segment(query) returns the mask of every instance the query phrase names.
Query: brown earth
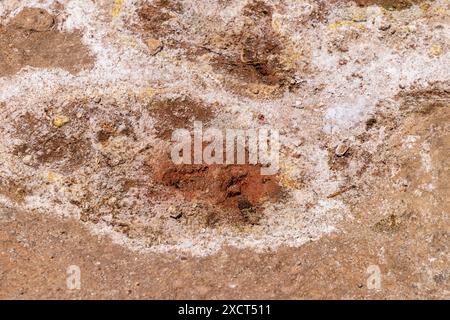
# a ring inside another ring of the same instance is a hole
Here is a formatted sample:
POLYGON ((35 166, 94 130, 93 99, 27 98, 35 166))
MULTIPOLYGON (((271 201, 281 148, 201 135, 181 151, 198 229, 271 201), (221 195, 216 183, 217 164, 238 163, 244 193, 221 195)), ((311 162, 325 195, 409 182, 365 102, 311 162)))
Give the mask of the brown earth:
POLYGON ((210 35, 202 46, 207 52, 212 53, 211 64, 216 71, 226 76, 226 85, 235 92, 252 96, 259 96, 276 95, 285 89, 291 89, 295 83, 292 68, 286 61, 288 58, 289 40, 276 33, 273 27, 273 7, 262 1, 253 1, 242 8, 242 16, 248 18, 240 30, 228 30, 221 33, 210 35), (246 88, 250 84, 250 91, 246 88))
POLYGON ((280 248, 276 251, 257 253, 251 250, 240 250, 233 248, 224 248, 221 253, 203 258, 197 258, 187 255, 137 254, 111 242, 107 238, 93 236, 73 220, 63 220, 32 213, 18 212, 2 207, 0 237, 2 248, 0 254, 0 276, 1 282, 0 299, 48 298, 79 299, 256 299, 381 299, 411 299, 441 297, 441 293, 449 290, 450 271, 443 262, 440 273, 431 274, 429 279, 421 279, 416 270, 420 270, 422 263, 427 263, 423 256, 415 254, 423 241, 430 242, 426 249, 436 253, 442 252, 449 240, 448 230, 442 229, 428 230, 422 235, 402 229, 398 230, 394 242, 389 234, 373 232, 366 224, 352 225, 345 233, 333 234, 298 248, 280 248), (382 290, 372 290, 367 287, 368 265, 379 263, 381 253, 384 261, 380 264, 382 290), (67 290, 67 267, 77 265, 81 270, 81 290, 67 290), (426 286, 416 284, 425 280, 426 286))
POLYGON ((171 28, 164 24, 174 17, 175 14, 181 14, 183 11, 183 6, 181 2, 174 0, 158 0, 153 2, 150 4, 145 4, 141 7, 139 9, 137 13, 142 23, 140 27, 146 32, 150 34, 154 37, 170 36, 170 34, 175 30, 171 28), (160 27, 164 25, 164 28, 160 27))
POLYGON ((358 5, 363 6, 378 5, 383 7, 387 9, 391 9, 398 10, 409 8, 411 5, 426 2, 423 0, 357 0, 355 1, 358 5))
POLYGON ((218 35, 213 41, 222 41, 215 44, 212 50, 224 50, 224 53, 219 55, 213 59, 212 63, 214 67, 227 73, 240 80, 251 83, 262 83, 268 85, 286 85, 288 75, 288 71, 283 70, 282 64, 280 60, 280 56, 283 50, 283 45, 278 35, 276 35, 272 28, 272 18, 273 8, 262 1, 255 1, 245 6, 242 12, 243 16, 248 17, 249 21, 238 34, 228 34, 226 33, 218 35))
POLYGON ((30 8, 25 8, 6 25, 0 25, 0 76, 10 76, 15 74, 26 66, 41 68, 61 68, 68 71, 73 74, 79 73, 82 69, 88 69, 92 67, 94 63, 94 59, 89 50, 81 41, 81 33, 77 32, 69 33, 64 33, 57 30, 55 19, 46 11, 42 9, 30 8))
MULTIPOLYGON (((276 96, 286 89, 293 90, 296 86, 292 63, 288 62, 293 53, 305 55, 302 60, 307 60, 306 48, 301 50, 292 48, 288 38, 280 35, 273 28, 272 16, 274 8, 263 1, 252 1, 243 8, 241 13, 246 19, 244 25, 237 29, 233 26, 226 26, 221 30, 206 31, 195 25, 197 20, 190 21, 191 25, 178 25, 177 16, 183 14, 183 5, 177 1, 161 0, 143 6, 137 11, 141 23, 135 27, 147 41, 153 42, 157 41, 158 47, 163 44, 165 48, 181 50, 182 54, 186 59, 194 61, 207 59, 215 72, 224 76, 226 87, 236 93, 254 97, 276 96), (192 32, 200 33, 201 37, 192 32), (180 31, 184 34, 181 38, 180 31)), ((307 65, 303 62, 296 62, 302 65, 307 65)), ((305 66, 305 72, 309 72, 305 66)))
POLYGON ((210 121, 214 116, 213 106, 209 106, 200 101, 196 101, 188 97, 183 97, 181 98, 162 100, 158 100, 154 101, 148 106, 150 114, 154 117, 157 123, 155 127, 158 137, 166 140, 170 140, 173 128, 182 129, 192 129, 193 123, 195 121, 201 121, 204 125, 208 125, 210 121))

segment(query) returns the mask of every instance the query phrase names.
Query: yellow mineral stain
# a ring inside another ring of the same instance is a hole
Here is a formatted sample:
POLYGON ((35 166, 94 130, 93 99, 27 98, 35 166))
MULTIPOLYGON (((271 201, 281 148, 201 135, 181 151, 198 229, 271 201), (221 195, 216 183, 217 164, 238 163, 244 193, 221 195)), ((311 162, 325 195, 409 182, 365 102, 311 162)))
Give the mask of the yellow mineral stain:
POLYGON ((366 22, 368 18, 367 11, 364 9, 360 9, 362 10, 357 10, 353 11, 352 16, 351 14, 351 19, 352 21, 357 23, 360 22, 366 22))
POLYGON ((329 25, 329 27, 331 30, 335 30, 351 28, 352 27, 357 28, 361 30, 365 30, 366 28, 364 25, 358 22, 356 22, 352 20, 337 20, 329 25))
POLYGON ((69 118, 60 115, 56 115, 53 120, 52 122, 54 126, 58 127, 62 127, 65 124, 69 122, 69 118))
POLYGON ((281 165, 282 169, 280 174, 279 177, 279 181, 282 186, 289 189, 300 189, 302 186, 302 182, 297 180, 296 179, 292 177, 295 167, 293 164, 282 163, 281 165))
POLYGON ((443 53, 443 49, 442 48, 439 44, 437 44, 433 45, 430 49, 430 54, 434 56, 439 56, 443 53))
POLYGON ((271 25, 273 30, 278 33, 281 33, 282 25, 281 17, 277 16, 276 16, 274 17, 273 17, 271 25))
POLYGON ((420 8, 423 12, 427 12, 431 7, 431 5, 430 4, 425 2, 425 3, 420 4, 419 8, 420 6, 420 8))
POLYGON ((62 177, 54 172, 52 171, 48 171, 47 176, 48 181, 51 183, 57 182, 61 180, 62 177))
POLYGON ((154 96, 163 92, 164 92, 164 89, 162 88, 155 88, 149 87, 144 91, 144 95, 147 97, 154 97, 154 96))
POLYGON ((123 6, 124 0, 115 0, 114 3, 114 5, 112 11, 112 15, 113 17, 117 17, 120 13, 120 10, 121 12, 123 6))
POLYGON ((439 7, 433 12, 437 15, 448 15, 450 14, 450 10, 444 7, 439 7))

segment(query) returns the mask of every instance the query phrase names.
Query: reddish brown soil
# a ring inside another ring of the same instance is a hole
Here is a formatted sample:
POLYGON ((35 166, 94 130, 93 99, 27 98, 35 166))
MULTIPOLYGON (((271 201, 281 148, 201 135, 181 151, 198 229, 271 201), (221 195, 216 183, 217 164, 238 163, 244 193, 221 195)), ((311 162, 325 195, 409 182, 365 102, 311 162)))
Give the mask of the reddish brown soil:
POLYGON ((13 75, 21 70, 24 66, 30 66, 40 68, 61 68, 75 74, 82 70, 93 66, 94 60, 89 50, 81 41, 81 35, 79 32, 67 33, 63 33, 57 30, 54 17, 44 10, 35 8, 26 8, 13 19, 8 25, 4 26, 0 25, 0 76, 6 76, 13 75))
POLYGON ((200 121, 204 124, 208 124, 211 119, 213 118, 214 114, 211 106, 206 105, 202 102, 196 101, 187 97, 185 98, 181 98, 153 101, 149 107, 150 109, 150 114, 155 118, 157 122, 155 127, 158 137, 164 139, 170 139, 172 132, 176 129, 186 128, 187 129, 192 128, 194 121, 200 121))
MULTIPOLYGON (((224 247, 216 253, 205 257, 192 257, 186 251, 161 253, 135 252, 111 242, 107 236, 97 236, 85 229, 100 221, 144 245, 177 244, 177 237, 167 239, 157 219, 169 221, 171 226, 186 223, 201 237, 196 219, 187 219, 188 213, 200 218, 206 216, 206 225, 213 227, 221 222, 241 226, 257 224, 261 218, 260 206, 269 201, 283 201, 283 195, 277 176, 260 176, 260 166, 242 165, 175 165, 167 159, 147 166, 140 160, 158 157, 161 141, 142 147, 117 149, 113 147, 130 139, 113 139, 120 134, 134 136, 133 128, 141 130, 135 123, 151 114, 156 122, 155 131, 160 139, 167 141, 173 129, 191 127, 194 120, 213 122, 215 116, 213 107, 192 98, 154 101, 146 111, 127 111, 125 105, 76 103, 63 107, 46 106, 45 115, 40 114, 41 109, 21 104, 8 109, 13 117, 6 117, 4 134, 14 131, 12 142, 5 140, 5 161, 13 164, 0 171, 0 196, 6 200, 0 207, 0 298, 16 299, 25 298, 123 298, 208 299, 393 298, 447 298, 450 291, 450 271, 448 259, 449 230, 450 132, 449 86, 433 87, 426 72, 423 78, 430 84, 424 89, 410 88, 393 97, 400 104, 400 113, 394 105, 392 114, 382 105, 365 124, 367 130, 359 136, 360 141, 379 140, 381 128, 385 141, 369 154, 357 142, 344 154, 336 155, 336 145, 329 146, 329 164, 331 176, 339 171, 347 184, 327 197, 343 200, 347 208, 338 211, 345 219, 332 224, 336 231, 318 239, 309 234, 309 219, 319 218, 314 202, 305 203, 305 209, 284 206, 279 215, 275 208, 268 225, 263 224, 263 232, 274 233, 271 228, 283 218, 283 210, 298 210, 299 218, 294 223, 304 224, 310 240, 299 247, 279 247, 265 251, 257 244, 258 250, 224 247), (20 204, 30 205, 36 199, 46 205, 70 202, 80 208, 80 218, 62 219, 59 209, 39 211, 39 203, 28 212, 20 204), (44 189, 38 176, 56 168, 65 173, 64 181, 44 189), (66 287, 67 268, 76 264, 81 270, 81 289, 71 291, 66 287), (368 266, 379 266, 381 273, 381 288, 368 288, 368 266), (167 206, 180 204, 178 194, 186 198, 185 205, 195 209, 179 218, 167 206), (150 207, 153 201, 163 207, 152 220, 150 207), (58 114, 68 118, 68 124, 54 125, 53 120, 58 114), (404 140, 410 136, 417 142, 406 148, 404 140), (356 174, 351 167, 356 161, 363 166, 356 174), (86 167, 86 173, 73 170, 86 167), (28 166, 28 170, 21 170, 22 163, 28 166), (9 157, 10 146, 15 157, 9 157), (41 189, 47 193, 40 198, 41 189)), ((221 84, 243 94, 247 88, 276 87, 288 89, 292 73, 284 64, 288 41, 272 29, 272 7, 263 1, 250 1, 241 13, 249 23, 239 30, 215 32, 203 47, 207 63, 213 63, 215 75, 224 74, 221 84)), ((40 68, 59 67, 74 73, 91 66, 93 62, 78 33, 60 33, 55 26, 57 19, 41 9, 26 9, 7 25, 0 27, 0 76, 14 74, 27 65, 40 68)), ((183 18, 177 19, 183 12, 184 1, 153 0, 137 11, 146 33, 170 48, 179 48, 203 38, 202 33, 193 41, 183 18)), ((377 4, 391 10, 401 10, 420 0, 354 0, 361 6, 377 4)), ((324 18, 328 4, 346 4, 348 0, 320 0, 318 16, 324 18)), ((341 52, 347 52, 358 32, 337 43, 341 52)), ((418 40, 422 36, 431 45, 434 32, 425 35, 417 29, 418 40)), ((243 233, 245 243, 252 246, 253 233, 243 233)), ((175 60, 185 58, 181 55, 166 55, 175 60)), ((319 197, 313 185, 304 185, 319 197)), ((337 90, 338 95, 350 92, 337 90)), ((310 23, 316 23, 312 13, 310 23)), ((364 93, 377 94, 369 89, 364 93)), ((253 226, 242 230, 259 229, 253 226)))
POLYGON ((372 232, 364 223, 347 227, 347 232, 329 235, 298 248, 282 247, 275 251, 259 253, 253 251, 224 248, 220 253, 203 258, 198 258, 185 255, 144 254, 134 252, 111 242, 108 238, 93 236, 75 220, 57 218, 31 212, 19 212, 3 207, 0 218, 0 242, 2 246, 0 258, 1 299, 193 299, 362 299, 424 299, 442 298, 442 293, 449 290, 449 270, 431 274, 431 283, 424 288, 415 284, 422 279, 416 270, 430 262, 417 251, 418 247, 432 237, 432 242, 425 247, 436 256, 445 249, 450 237, 449 231, 434 229, 410 233, 404 226, 396 232, 394 241, 385 233, 372 232), (370 290, 367 286, 367 266, 379 262, 382 275, 382 290, 370 290), (81 290, 67 290, 67 269, 72 264, 81 268, 81 290), (384 260, 380 263, 379 252, 385 252, 384 260))
POLYGON ((212 66, 216 72, 226 75, 231 79, 225 85, 231 89, 238 92, 244 91, 236 82, 241 83, 272 86, 276 88, 287 88, 291 82, 293 74, 292 70, 283 63, 284 52, 287 40, 274 31, 272 25, 272 16, 274 8, 263 1, 252 1, 242 9, 242 15, 249 18, 240 31, 227 28, 223 31, 205 32, 201 41, 196 41, 194 36, 189 36, 189 27, 178 25, 175 17, 183 12, 182 4, 176 1, 160 0, 150 4, 146 4, 137 11, 141 23, 135 28, 146 38, 158 38, 158 42, 164 43, 164 47, 180 49, 188 60, 195 60, 204 55, 208 55, 212 66), (179 34, 180 28, 186 35, 182 41, 175 35, 179 34))
POLYGON ((238 34, 226 32, 214 40, 220 39, 221 43, 217 43, 215 50, 224 50, 224 54, 220 54, 213 58, 213 66, 220 71, 224 72, 242 81, 250 83, 258 83, 269 85, 283 86, 287 84, 290 74, 289 70, 286 70, 281 62, 281 56, 283 52, 284 45, 280 36, 276 34, 272 27, 272 20, 273 8, 269 5, 262 1, 255 1, 250 3, 243 8, 242 14, 252 21, 247 23, 238 34))
POLYGON ((6 179, 0 175, 0 195, 5 197, 9 199, 11 201, 15 203, 19 203, 19 204, 23 202, 25 198, 29 193, 24 187, 20 185, 20 183, 14 181, 9 179, 6 179))
MULTIPOLYGON (((173 18, 174 14, 181 14, 183 11, 183 7, 181 2, 170 0, 157 0, 149 4, 145 4, 139 9, 137 13, 140 19, 141 23, 138 27, 143 33, 155 38, 167 37, 177 31, 168 24, 169 20, 173 18)), ((165 46, 170 47, 178 47, 177 42, 166 38, 165 46)))
POLYGON ((260 216, 260 207, 264 202, 277 200, 282 192, 278 182, 277 176, 262 176, 260 172, 260 166, 254 165, 174 165, 168 160, 163 162, 155 171, 155 179, 175 192, 181 192, 184 197, 190 201, 194 200, 207 203, 213 206, 211 213, 208 217, 208 224, 212 225, 222 220, 226 222, 244 222, 253 224, 258 223, 260 216))
POLYGON ((83 107, 78 104, 76 108, 71 104, 61 110, 61 115, 64 115, 70 125, 64 125, 60 127, 56 127, 52 122, 55 117, 59 115, 50 105, 46 109, 46 115, 41 118, 39 118, 27 112, 22 115, 17 117, 15 124, 15 129, 18 137, 24 141, 14 147, 14 152, 17 156, 22 157, 29 155, 34 155, 34 162, 33 166, 43 164, 50 164, 66 171, 70 171, 85 164, 90 155, 91 149, 91 145, 90 141, 82 136, 88 125, 87 119, 80 114, 77 118, 76 114, 83 107))

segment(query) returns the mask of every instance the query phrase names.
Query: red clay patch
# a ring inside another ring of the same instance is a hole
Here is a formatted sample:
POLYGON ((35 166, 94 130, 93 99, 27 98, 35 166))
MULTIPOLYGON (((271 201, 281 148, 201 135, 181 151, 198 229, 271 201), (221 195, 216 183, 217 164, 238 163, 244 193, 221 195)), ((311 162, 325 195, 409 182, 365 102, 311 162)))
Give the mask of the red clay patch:
POLYGON ((189 201, 195 200, 199 202, 210 204, 212 208, 207 218, 207 224, 212 225, 220 221, 257 224, 261 216, 260 206, 265 202, 277 200, 282 192, 278 182, 277 176, 263 176, 260 172, 261 167, 257 165, 194 165, 175 165, 168 159, 160 163, 154 174, 155 180, 167 187, 169 192, 180 192, 189 201))

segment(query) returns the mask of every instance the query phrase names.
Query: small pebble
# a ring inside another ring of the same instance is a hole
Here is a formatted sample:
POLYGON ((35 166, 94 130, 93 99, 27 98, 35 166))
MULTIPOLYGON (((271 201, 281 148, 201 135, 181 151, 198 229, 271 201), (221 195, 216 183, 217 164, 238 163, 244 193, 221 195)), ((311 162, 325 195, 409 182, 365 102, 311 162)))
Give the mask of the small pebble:
POLYGON ((174 219, 178 219, 181 218, 182 214, 183 214, 181 210, 173 206, 172 205, 169 209, 169 216, 174 219))
POLYGON ((114 206, 116 204, 117 200, 117 199, 116 197, 112 197, 108 199, 108 203, 110 206, 114 206))
POLYGON ((95 97, 93 101, 96 103, 100 103, 101 101, 101 97, 95 97))
POLYGON ((127 126, 124 124, 120 124, 118 128, 117 127, 117 131, 120 133, 124 133, 127 129, 127 126))
POLYGON ((384 31, 386 31, 390 29, 391 27, 391 25, 386 23, 384 23, 379 26, 379 30, 384 31))
POLYGON ((24 156, 22 160, 24 164, 29 165, 32 163, 32 157, 31 155, 28 155, 24 156))
POLYGON ((304 109, 304 105, 301 104, 301 101, 297 100, 293 106, 293 108, 300 109, 304 109))
POLYGON ((158 39, 154 38, 150 38, 146 40, 146 43, 151 55, 155 55, 161 51, 163 47, 163 46, 162 42, 158 39))
POLYGON ((338 145, 335 151, 336 156, 341 157, 345 155, 348 151, 349 150, 349 146, 347 144, 343 143, 339 144, 341 145, 338 145))

